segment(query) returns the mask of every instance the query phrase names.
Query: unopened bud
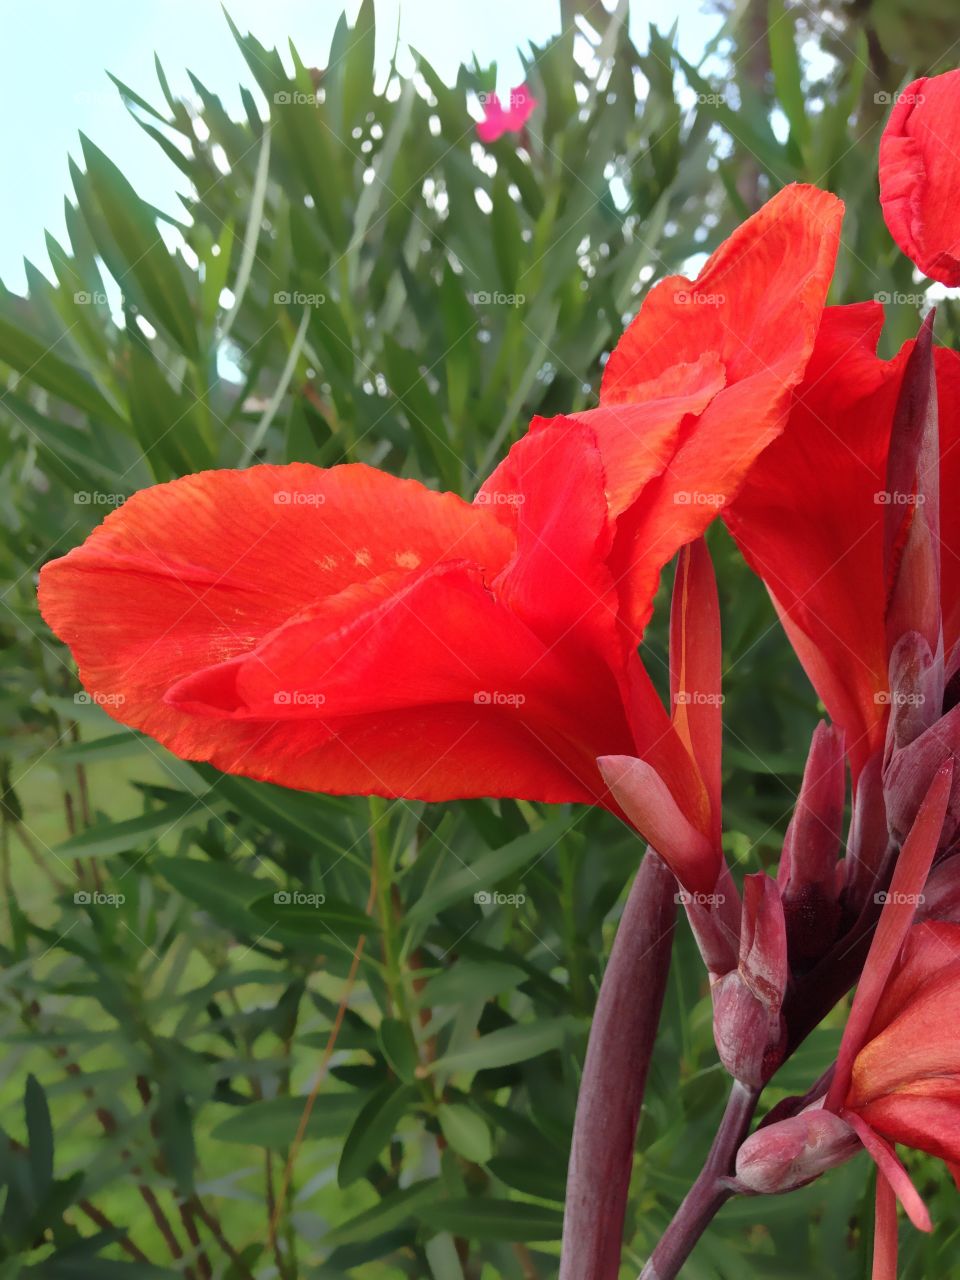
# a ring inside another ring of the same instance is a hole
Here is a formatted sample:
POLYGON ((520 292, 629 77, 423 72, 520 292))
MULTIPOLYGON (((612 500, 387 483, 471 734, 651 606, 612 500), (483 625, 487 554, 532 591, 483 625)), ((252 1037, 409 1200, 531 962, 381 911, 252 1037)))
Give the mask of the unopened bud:
POLYGON ((868 897, 874 890, 878 873, 885 860, 889 840, 884 797, 882 770, 883 762, 881 750, 877 750, 866 762, 855 784, 848 840, 847 855, 844 860, 845 894, 846 905, 853 918, 858 916, 868 897))
POLYGON ((919 632, 911 631, 901 636, 894 646, 889 661, 889 684, 890 716, 888 724, 885 757, 888 762, 896 751, 907 747, 939 718, 943 703, 943 659, 935 658, 926 639, 919 632))
POLYGON ((944 921, 960 925, 960 854, 954 854, 944 860, 932 869, 923 889, 923 902, 917 906, 917 921, 944 921))
MULTIPOLYGON (((900 844, 912 826, 920 805, 937 772, 945 761, 960 755, 960 705, 939 719, 909 745, 893 753, 884 769, 883 782, 888 825, 891 836, 900 844)), ((950 847, 960 825, 960 775, 955 779, 939 844, 940 849, 950 847)))
POLYGON ((781 892, 791 958, 803 962, 819 958, 832 944, 839 926, 840 912, 837 865, 841 839, 845 793, 845 770, 842 732, 821 722, 813 734, 799 797, 785 837, 777 878, 781 892))
POLYGON ((836 1114, 817 1106, 785 1120, 760 1128, 741 1145, 736 1158, 736 1178, 740 1190, 760 1194, 773 1194, 790 1191, 809 1183, 826 1171, 848 1160, 862 1148, 855 1131, 836 1114))
POLYGON ((786 1026, 781 1012, 788 976, 786 933, 782 904, 776 882, 761 872, 745 878, 743 913, 738 967, 721 978, 713 987, 714 1033, 719 1055, 728 1072, 743 1083, 756 1088, 763 1085, 781 1063, 786 1045, 786 1026))
POLYGON ((886 619, 888 653, 892 652, 901 635, 914 630, 924 635, 934 656, 942 651, 940 580, 940 533, 938 407, 932 336, 933 312, 925 318, 906 365, 894 415, 887 464, 886 487, 892 499, 885 509, 884 567, 887 586, 886 619))

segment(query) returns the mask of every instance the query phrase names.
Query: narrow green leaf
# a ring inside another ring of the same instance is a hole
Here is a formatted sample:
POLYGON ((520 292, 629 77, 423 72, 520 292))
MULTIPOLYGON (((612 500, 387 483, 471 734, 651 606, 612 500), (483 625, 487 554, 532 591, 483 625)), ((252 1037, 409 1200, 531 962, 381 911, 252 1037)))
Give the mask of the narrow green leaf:
POLYGON ((338 1182, 341 1188, 346 1188, 363 1176, 393 1137, 398 1123, 410 1108, 419 1094, 415 1088, 389 1081, 373 1094, 359 1113, 345 1141, 338 1169, 338 1182))

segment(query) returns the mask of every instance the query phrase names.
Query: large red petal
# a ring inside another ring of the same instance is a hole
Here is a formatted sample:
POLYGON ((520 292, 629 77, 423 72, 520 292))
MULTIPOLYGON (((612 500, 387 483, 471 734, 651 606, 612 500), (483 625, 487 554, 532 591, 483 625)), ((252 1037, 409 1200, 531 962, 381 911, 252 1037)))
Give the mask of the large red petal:
MULTIPOLYGON (((584 780, 590 750, 599 755, 609 723, 601 714, 596 747, 572 746, 554 724, 545 730, 514 715, 522 703, 495 701, 493 695, 522 693, 516 685, 498 686, 474 662, 450 701, 424 689, 424 672, 411 673, 411 692, 397 699, 399 673, 382 652, 379 685, 368 633, 338 667, 340 710, 324 719, 326 703, 276 704, 254 719, 220 705, 241 659, 298 618, 322 619, 326 611, 340 644, 372 607, 408 579, 434 580, 441 566, 469 564, 453 619, 461 634, 475 620, 478 641, 497 653, 504 643, 515 646, 512 668, 492 657, 494 679, 519 681, 531 665, 544 675, 540 689, 558 685, 557 671, 544 658, 545 646, 506 610, 493 605, 487 586, 513 555, 514 537, 490 512, 359 465, 325 470, 296 465, 202 474, 143 491, 105 521, 81 547, 43 569, 40 596, 44 617, 73 650, 86 688, 117 718, 152 735, 177 754, 285 785, 334 792, 366 792, 431 799, 489 794, 552 800, 586 800, 603 786, 593 766, 594 790, 584 780), (207 671, 207 695, 189 711, 171 689, 207 671), (349 660, 369 683, 352 705, 345 691, 351 686, 349 660), (474 694, 490 693, 490 703, 474 702, 474 694)), ((285 690, 311 692, 309 681, 287 672, 285 690)), ((423 638, 431 621, 425 613, 411 630, 423 638)))
POLYGON ((766 583, 799 656, 835 722, 843 727, 855 777, 867 758, 882 744, 886 709, 887 662, 884 617, 883 537, 886 461, 893 411, 904 365, 904 353, 894 361, 882 361, 874 354, 882 322, 882 308, 875 303, 826 310, 811 362, 785 432, 759 457, 735 503, 726 514, 727 522, 752 568, 766 583))
POLYGON ((956 70, 937 76, 915 80, 898 96, 879 145, 880 201, 889 231, 901 249, 926 275, 953 287, 960 283, 960 231, 957 224, 957 206, 960 199, 960 71, 956 70))
MULTIPOLYGON (((660 570, 679 548, 694 539, 735 496, 756 457, 784 430, 794 388, 801 380, 814 343, 836 255, 843 206, 835 197, 811 187, 791 186, 780 192, 715 251, 694 283, 677 276, 657 284, 609 359, 601 390, 601 407, 631 404, 662 394, 662 386, 687 379, 688 393, 720 385, 711 359, 723 370, 723 384, 698 413, 693 407, 683 421, 670 465, 650 481, 622 517, 612 564, 621 586, 624 617, 638 635, 647 622, 660 570)), ((601 452, 608 458, 601 431, 601 452)))

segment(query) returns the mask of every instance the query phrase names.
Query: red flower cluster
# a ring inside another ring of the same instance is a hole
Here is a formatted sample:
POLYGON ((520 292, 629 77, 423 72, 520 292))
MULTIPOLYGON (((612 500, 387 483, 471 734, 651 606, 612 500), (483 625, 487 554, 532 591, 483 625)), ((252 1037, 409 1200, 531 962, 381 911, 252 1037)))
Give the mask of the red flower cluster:
MULTIPOLYGON (((715 1035, 723 1063, 743 1086, 758 1089, 771 1077, 854 939, 877 929, 832 1081, 797 1114, 760 1129, 740 1150, 739 1187, 750 1191, 787 1190, 865 1145, 881 1167, 877 1275, 896 1267, 892 1187, 920 1227, 930 1223, 891 1147, 901 1141, 960 1163, 960 1062, 949 1030, 960 1007, 960 925, 912 921, 931 868, 948 921, 960 897, 952 853, 960 823, 960 793, 951 766, 960 738, 960 505, 939 498, 960 485, 960 355, 933 347, 930 323, 890 361, 875 355, 883 316, 879 304, 826 307, 843 212, 837 198, 810 186, 783 189, 715 251, 695 281, 677 276, 657 284, 608 360, 596 409, 535 421, 470 503, 366 467, 263 466, 191 476, 138 493, 70 554, 44 567, 39 591, 43 616, 74 652, 84 686, 119 718, 186 758, 291 787, 434 800, 485 795, 602 804, 630 820, 677 874, 714 984, 715 1035), (721 853, 719 608, 703 532, 719 513, 771 594, 785 629, 834 723, 817 731, 777 877, 748 877, 742 906, 721 853), (671 708, 664 708, 638 655, 662 570, 679 553, 671 620, 671 708), (853 827, 840 860, 846 758, 854 780, 853 827)), ((955 229, 960 72, 914 83, 895 105, 881 148, 881 199, 891 233, 924 272, 951 285, 960 282, 960 240, 955 229)), ((486 142, 521 128, 537 103, 523 88, 506 110, 491 96, 477 134, 486 142)))

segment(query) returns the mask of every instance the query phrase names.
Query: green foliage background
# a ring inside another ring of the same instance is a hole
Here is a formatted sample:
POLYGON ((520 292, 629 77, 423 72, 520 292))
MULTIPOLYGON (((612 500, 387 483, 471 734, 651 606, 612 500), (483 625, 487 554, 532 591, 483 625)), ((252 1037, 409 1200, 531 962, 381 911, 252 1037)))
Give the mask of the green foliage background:
MULTIPOLYGON (((182 174, 182 208, 175 215, 145 205, 106 154, 85 138, 67 206, 68 244, 47 241, 56 284, 28 266, 28 297, 0 293, 0 495, 7 535, 0 553, 3 917, 0 1278, 187 1276, 547 1280, 556 1274, 565 1166, 588 1020, 640 845, 604 813, 503 801, 432 806, 300 795, 181 763, 84 700, 67 655, 40 622, 33 599, 38 565, 78 543, 112 505, 137 488, 194 470, 301 459, 324 465, 359 459, 469 496, 532 416, 594 405, 603 359, 651 283, 714 246, 767 195, 793 179, 828 185, 850 203, 833 301, 921 291, 885 231, 876 201, 876 149, 889 98, 912 74, 949 64, 960 20, 895 0, 827 7, 739 4, 700 70, 678 56, 671 33, 653 31, 643 56, 598 4, 564 4, 565 34, 528 54, 528 80, 541 103, 526 136, 479 148, 467 98, 495 87, 495 68, 464 66, 452 89, 421 59, 417 76, 374 89, 374 6, 367 0, 353 29, 342 22, 322 71, 234 31, 250 70, 243 119, 230 119, 213 90, 195 80, 190 102, 175 100, 158 65, 156 86, 118 84, 118 98, 182 174), (283 1175, 343 997, 349 1002, 286 1190, 283 1175), (324 906, 275 904, 275 893, 326 896, 324 906), (479 891, 523 896, 518 906, 475 903, 479 891), (119 288, 123 324, 110 313, 119 288)), ((718 531, 714 538, 726 628, 725 838, 739 872, 774 865, 817 708, 762 593, 718 531)), ((638 1145, 622 1275, 634 1276, 698 1168, 724 1097, 701 966, 683 925, 638 1145)), ((872 1194, 863 1158, 792 1197, 731 1203, 687 1266, 689 1277, 866 1276, 872 1194)), ((913 1167, 941 1226, 931 1240, 904 1231, 905 1276, 956 1275, 956 1200, 937 1166, 913 1167)), ((840 1032, 828 1025, 787 1066, 769 1096, 805 1089, 831 1058, 840 1032)), ((918 306, 900 300, 889 308, 888 350, 916 328, 918 306)), ((656 624, 644 659, 661 680, 665 638, 656 624)), ((958 314, 948 302, 939 322, 942 341, 954 335, 958 314)))

